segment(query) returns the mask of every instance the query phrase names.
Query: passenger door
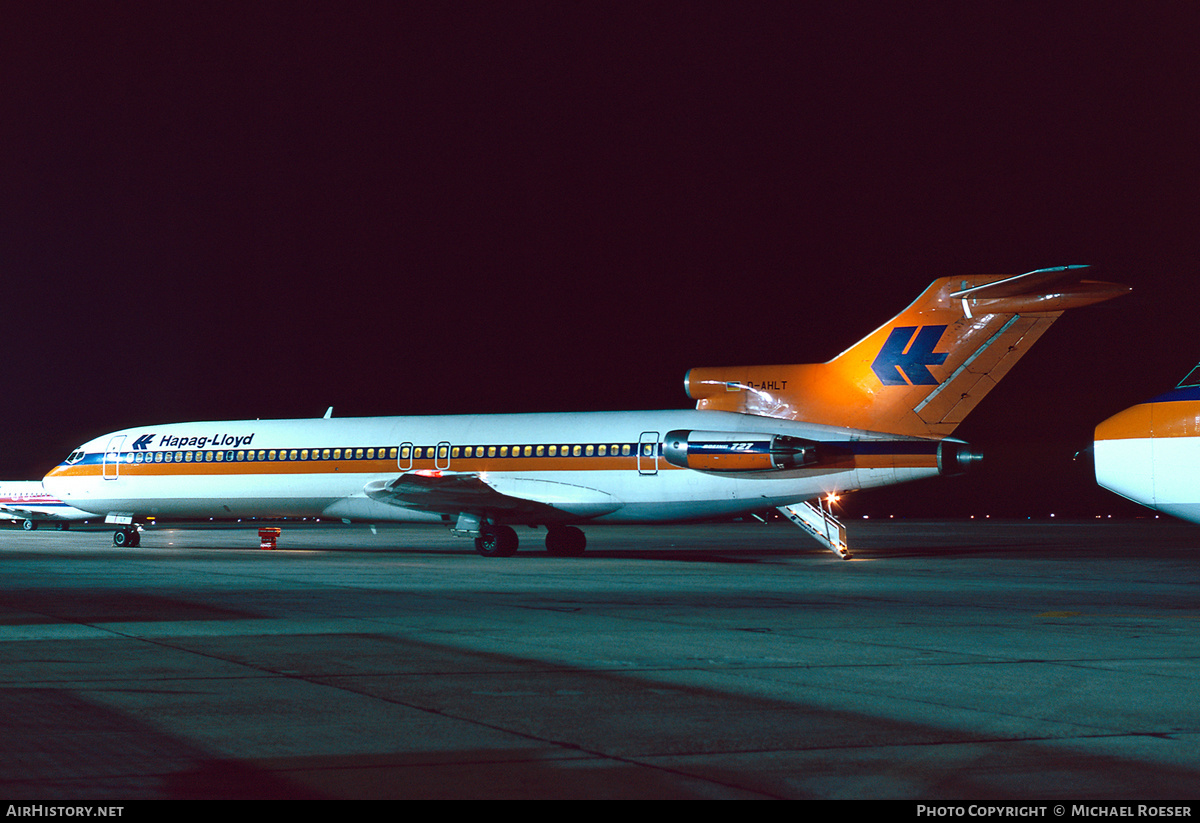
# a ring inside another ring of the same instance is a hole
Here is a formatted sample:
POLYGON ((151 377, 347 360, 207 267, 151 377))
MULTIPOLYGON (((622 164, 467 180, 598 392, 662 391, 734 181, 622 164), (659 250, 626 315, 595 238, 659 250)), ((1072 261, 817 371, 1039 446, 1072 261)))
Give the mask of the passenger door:
POLYGON ((126 439, 126 435, 118 435, 111 438, 104 454, 102 466, 102 475, 105 480, 114 480, 119 478, 122 447, 126 439))
POLYGON ((658 449, 659 432, 643 432, 639 438, 637 458, 638 471, 640 475, 656 475, 658 471, 658 449))

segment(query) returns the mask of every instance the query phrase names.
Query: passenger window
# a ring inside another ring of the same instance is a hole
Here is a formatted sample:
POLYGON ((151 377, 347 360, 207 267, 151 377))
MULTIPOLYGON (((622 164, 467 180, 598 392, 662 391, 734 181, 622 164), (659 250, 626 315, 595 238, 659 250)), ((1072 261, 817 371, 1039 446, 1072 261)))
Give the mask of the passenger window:
POLYGON ((604 443, 598 446, 598 455, 602 457, 607 456, 607 447, 604 443))
POLYGON ((391 447, 389 450, 389 458, 393 460, 397 459, 397 451, 398 453, 397 447, 391 447))
POLYGON ((540 457, 544 456, 545 447, 542 445, 538 445, 536 448, 536 457, 540 457))
POLYGON ((269 461, 276 461, 276 454, 277 454, 275 450, 269 450, 267 456, 269 461))
POLYGON ((500 446, 500 457, 508 457, 508 446, 500 446))
POLYGON ((406 446, 400 450, 400 455, 401 459, 408 460, 410 457, 410 447, 406 446))
POLYGON ((582 452, 582 447, 579 445, 574 445, 572 452, 572 456, 576 457, 581 456, 582 452))
POLYGON ((489 446, 487 454, 488 457, 494 457, 496 453, 496 446, 489 446))
POLYGON ((523 456, 528 457, 532 456, 532 446, 526 445, 523 449, 523 456))
POLYGON ((629 456, 631 453, 631 449, 630 444, 623 444, 621 448, 621 452, 623 456, 629 456))
POLYGON ((333 449, 333 455, 332 459, 337 460, 341 460, 341 449, 333 449))
POLYGON ((369 448, 366 452, 366 459, 373 460, 375 455, 375 448, 369 448))
POLYGON ((454 446, 451 450, 451 458, 458 458, 460 455, 460 447, 454 446))
POLYGON ((557 455, 557 445, 550 445, 548 448, 548 456, 553 457, 557 455))

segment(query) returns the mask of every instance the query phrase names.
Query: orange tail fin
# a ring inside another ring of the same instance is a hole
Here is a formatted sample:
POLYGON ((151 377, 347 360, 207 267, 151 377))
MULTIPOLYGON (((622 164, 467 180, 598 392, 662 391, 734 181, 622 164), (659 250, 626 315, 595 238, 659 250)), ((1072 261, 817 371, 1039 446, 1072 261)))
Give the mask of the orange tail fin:
POLYGON ((691 369, 685 379, 686 389, 701 410, 732 411, 903 435, 945 438, 1065 310, 1096 303, 1128 293, 1128 286, 1081 279, 1082 266, 1064 266, 1014 275, 983 275, 935 280, 908 308, 833 360, 820 364, 703 368, 691 369))

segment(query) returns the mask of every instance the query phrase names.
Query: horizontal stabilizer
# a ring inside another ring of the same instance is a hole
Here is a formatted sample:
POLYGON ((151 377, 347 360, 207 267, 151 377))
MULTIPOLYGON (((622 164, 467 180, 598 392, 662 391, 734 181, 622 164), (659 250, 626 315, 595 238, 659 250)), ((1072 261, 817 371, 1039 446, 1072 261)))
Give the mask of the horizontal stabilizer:
POLYGON ((979 285, 966 286, 950 293, 951 298, 967 301, 965 310, 968 317, 979 311, 1038 312, 1061 311, 1103 301, 1127 293, 1129 288, 1119 284, 1082 280, 1080 276, 1086 265, 1071 265, 1037 270, 979 285), (985 303, 981 305, 979 301, 998 301, 985 303))

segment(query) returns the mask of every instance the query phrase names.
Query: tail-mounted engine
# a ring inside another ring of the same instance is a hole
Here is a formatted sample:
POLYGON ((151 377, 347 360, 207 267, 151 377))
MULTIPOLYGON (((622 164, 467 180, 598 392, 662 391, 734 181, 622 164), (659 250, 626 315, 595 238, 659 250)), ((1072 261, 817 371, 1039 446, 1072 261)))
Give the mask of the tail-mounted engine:
POLYGON ((982 460, 982 455, 974 450, 965 442, 952 438, 946 438, 939 443, 938 454, 938 467, 941 474, 946 475, 952 475, 965 473, 982 460))
POLYGON ((801 468, 817 462, 817 442, 795 437, 753 432, 728 432, 676 430, 668 432, 665 438, 663 455, 666 461, 678 467, 711 472, 767 472, 801 468))

